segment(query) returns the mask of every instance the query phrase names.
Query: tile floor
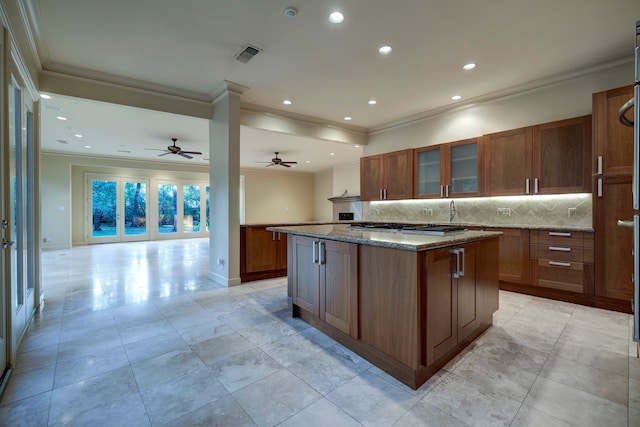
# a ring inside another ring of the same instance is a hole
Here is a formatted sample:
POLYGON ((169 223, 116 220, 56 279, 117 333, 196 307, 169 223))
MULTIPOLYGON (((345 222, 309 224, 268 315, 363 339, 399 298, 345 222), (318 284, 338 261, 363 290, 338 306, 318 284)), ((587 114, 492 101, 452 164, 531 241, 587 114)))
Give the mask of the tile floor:
POLYGON ((0 403, 0 425, 7 426, 332 426, 640 426, 640 364, 630 339, 630 316, 622 314, 506 292, 500 292, 500 310, 494 315, 494 326, 417 391, 413 391, 300 320, 291 318, 284 279, 255 282, 228 289, 207 281, 208 239, 191 240, 100 245, 43 253, 43 279, 46 301, 24 338, 13 376, 0 403))

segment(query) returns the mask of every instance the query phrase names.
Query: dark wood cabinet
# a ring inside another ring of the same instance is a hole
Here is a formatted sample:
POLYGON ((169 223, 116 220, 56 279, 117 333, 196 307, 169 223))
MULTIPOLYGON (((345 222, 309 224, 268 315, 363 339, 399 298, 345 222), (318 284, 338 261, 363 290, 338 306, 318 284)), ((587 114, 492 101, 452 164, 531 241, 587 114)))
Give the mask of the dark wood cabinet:
POLYGON ((241 278, 242 282, 284 276, 287 274, 287 236, 277 232, 268 231, 267 227, 251 226, 241 227, 240 244, 240 249, 241 253, 240 262, 240 268, 241 278))
POLYGON ((371 156, 361 158, 360 164, 361 174, 361 200, 365 201, 376 200, 393 200, 410 199, 412 196, 413 160, 413 149, 407 149, 394 152, 371 156))
POLYGON ((533 126, 533 193, 540 194, 577 193, 591 191, 592 123, 591 115, 590 115, 533 126))
MULTIPOLYGON (((633 129, 618 122, 617 115, 619 108, 633 96, 633 86, 628 86, 593 94, 593 122, 594 146, 593 167, 596 172, 593 188, 595 239, 595 294, 602 297, 618 300, 628 312, 630 302, 633 297, 633 285, 632 281, 633 269, 633 233, 630 229, 617 226, 617 219, 631 219, 635 213, 632 204, 633 144, 633 129)), ((629 111, 628 116, 633 116, 629 111)))
POLYGON ((313 314, 339 330, 354 337, 358 337, 357 306, 358 301, 357 286, 357 245, 342 242, 314 239, 302 236, 291 236, 292 260, 290 267, 289 281, 291 285, 293 303, 303 309, 313 314))
POLYGON ((482 179, 483 175, 483 151, 479 139, 468 139, 439 145, 420 148, 414 150, 414 198, 464 197, 480 196, 484 188, 482 179))
POLYGON ((485 135, 484 140, 486 159, 486 194, 493 196, 533 194, 554 194, 584 192, 591 192, 591 116, 582 116, 508 131, 485 135))
POLYGON ((499 240, 499 277, 500 281, 525 285, 529 285, 529 234, 529 230, 513 229, 494 229, 503 233, 499 240))

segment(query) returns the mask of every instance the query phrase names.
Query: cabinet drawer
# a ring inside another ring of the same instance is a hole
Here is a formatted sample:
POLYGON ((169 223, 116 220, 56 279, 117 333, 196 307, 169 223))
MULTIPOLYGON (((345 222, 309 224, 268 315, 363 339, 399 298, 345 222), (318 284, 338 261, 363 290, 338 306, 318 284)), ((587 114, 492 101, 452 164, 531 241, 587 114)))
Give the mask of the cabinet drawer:
POLYGON ((568 232, 550 231, 544 231, 536 230, 531 232, 531 243, 545 245, 561 246, 584 247, 584 232, 566 231, 568 232))
POLYGON ((532 260, 532 285, 537 286, 574 292, 580 293, 584 293, 585 273, 585 264, 577 262, 563 262, 544 259, 532 260))
MULTIPOLYGON (((537 258, 560 261, 587 262, 585 258, 585 252, 589 252, 593 253, 593 250, 586 249, 581 247, 574 247, 562 245, 551 245, 533 244, 530 249, 530 254, 531 258, 537 258)), ((593 257, 591 254, 591 260, 593 257)))

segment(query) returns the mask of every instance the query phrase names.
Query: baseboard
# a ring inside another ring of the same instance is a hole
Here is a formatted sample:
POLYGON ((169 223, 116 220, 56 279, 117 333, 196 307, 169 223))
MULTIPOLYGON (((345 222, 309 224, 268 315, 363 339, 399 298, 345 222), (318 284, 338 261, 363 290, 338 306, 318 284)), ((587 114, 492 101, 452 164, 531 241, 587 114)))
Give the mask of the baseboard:
POLYGON ((211 280, 216 283, 226 287, 231 287, 236 286, 241 284, 241 280, 240 277, 234 278, 228 278, 214 272, 209 271, 207 276, 209 280, 211 280))

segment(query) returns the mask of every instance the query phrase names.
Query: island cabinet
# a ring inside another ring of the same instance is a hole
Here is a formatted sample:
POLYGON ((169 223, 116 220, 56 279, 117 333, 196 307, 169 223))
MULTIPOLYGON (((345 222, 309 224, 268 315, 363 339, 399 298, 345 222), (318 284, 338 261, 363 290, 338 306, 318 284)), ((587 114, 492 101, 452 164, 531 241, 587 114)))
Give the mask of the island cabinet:
POLYGON ((591 116, 589 115, 485 135, 484 140, 485 153, 486 193, 491 196, 534 194, 555 194, 585 192, 591 192, 591 168, 592 148, 591 116))
POLYGON ((293 304, 298 306, 346 334, 356 337, 358 333, 357 310, 357 245, 353 244, 328 240, 317 239, 301 236, 290 236, 291 266, 288 280, 290 285, 293 304))
POLYGON ((482 155, 483 151, 479 139, 469 139, 450 143, 414 149, 414 198, 423 198, 471 197, 481 195, 483 188, 482 176, 483 168, 478 166, 483 164, 482 155))
POLYGON ((269 278, 285 276, 287 273, 287 236, 277 232, 268 231, 266 227, 256 226, 241 227, 240 240, 240 272, 242 281, 257 280, 269 278))
POLYGON ((360 161, 361 191, 361 201, 382 200, 393 200, 410 199, 412 195, 413 163, 413 149, 407 149, 388 153, 364 157, 360 161))
MULTIPOLYGON (((417 388, 492 324, 492 316, 498 307, 498 234, 476 231, 468 231, 472 241, 456 244, 440 243, 432 250, 405 250, 378 244, 348 243, 290 234, 289 253, 289 278, 292 289, 292 313, 354 351, 412 388, 417 388)), ((395 239, 380 233, 379 239, 395 239)))

